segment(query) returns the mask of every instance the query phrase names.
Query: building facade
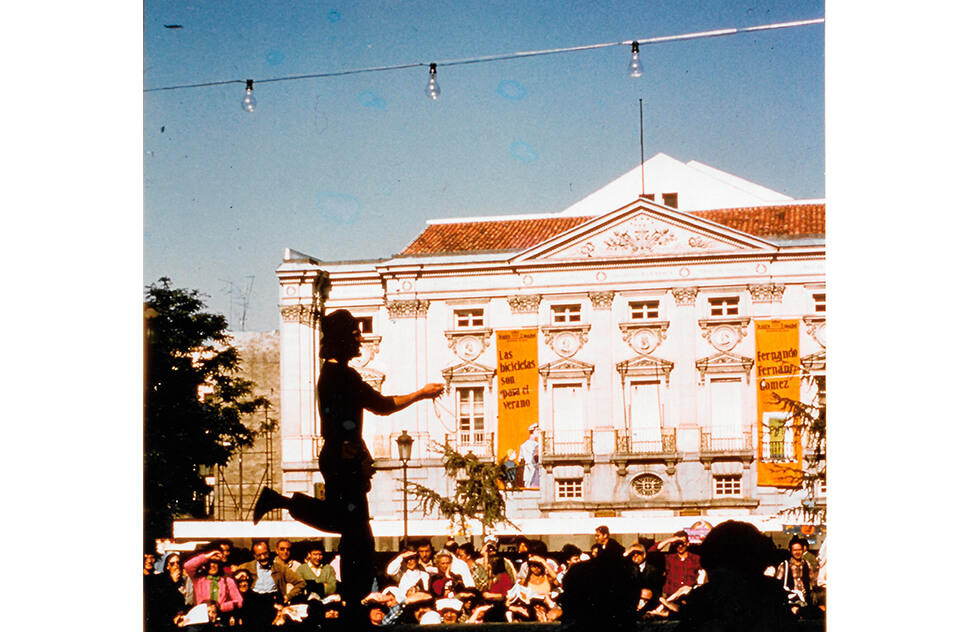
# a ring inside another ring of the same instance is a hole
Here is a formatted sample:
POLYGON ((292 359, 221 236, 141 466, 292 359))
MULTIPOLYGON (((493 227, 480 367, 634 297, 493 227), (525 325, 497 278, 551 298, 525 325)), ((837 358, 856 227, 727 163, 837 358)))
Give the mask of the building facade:
MULTIPOLYGON (((363 262, 326 262, 287 249, 279 269, 281 321, 281 411, 283 492, 323 493, 316 460, 321 443, 314 385, 319 367, 318 315, 343 307, 359 318, 364 338, 363 355, 352 363, 370 384, 387 394, 407 393, 430 381, 445 382, 446 393, 437 403, 424 402, 387 418, 365 414, 365 438, 379 465, 370 501, 377 536, 400 536, 405 505, 396 439, 405 429, 415 440, 407 478, 447 494, 455 484, 444 475, 435 443, 446 443, 488 459, 516 461, 527 452, 528 426, 537 423, 538 485, 525 479, 506 495, 510 516, 525 534, 588 535, 596 524, 608 524, 615 533, 665 534, 699 521, 749 520, 768 530, 780 530, 780 513, 801 503, 805 495, 770 472, 787 467, 796 472, 805 465, 804 441, 779 412, 766 411, 759 393, 774 384, 769 359, 784 356, 795 372, 780 369, 804 402, 817 397, 817 382, 805 378, 825 372, 825 279, 824 202, 800 202, 698 163, 682 163, 661 154, 561 214, 433 221, 405 250, 387 259, 363 262), (526 421, 509 421, 514 380, 503 376, 506 332, 533 332, 534 346, 523 366, 535 385, 526 392, 526 421), (767 352, 770 324, 782 324, 788 335, 785 352, 767 352)), ((416 514, 412 500, 408 520, 411 534, 441 535, 449 527, 436 516, 416 514)))

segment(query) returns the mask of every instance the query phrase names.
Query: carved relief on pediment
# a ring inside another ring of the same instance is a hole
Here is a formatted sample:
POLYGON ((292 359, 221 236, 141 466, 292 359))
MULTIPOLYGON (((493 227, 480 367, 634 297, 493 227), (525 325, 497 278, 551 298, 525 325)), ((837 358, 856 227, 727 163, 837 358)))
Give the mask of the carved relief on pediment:
POLYGON ((699 253, 731 249, 726 244, 711 237, 661 220, 644 213, 640 213, 625 221, 608 228, 597 234, 590 235, 549 256, 554 259, 609 258, 636 257, 665 254, 699 253))

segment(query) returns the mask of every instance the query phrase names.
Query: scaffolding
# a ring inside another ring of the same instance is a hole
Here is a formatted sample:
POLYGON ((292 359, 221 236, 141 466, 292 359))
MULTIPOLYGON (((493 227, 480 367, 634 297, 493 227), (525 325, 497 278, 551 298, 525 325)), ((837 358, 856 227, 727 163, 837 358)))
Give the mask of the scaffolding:
MULTIPOLYGON (((265 407, 263 424, 256 430, 253 447, 239 450, 234 457, 235 461, 216 468, 215 481, 209 515, 209 519, 221 521, 246 521, 252 518, 254 505, 259 492, 263 486, 276 487, 276 467, 274 435, 278 432, 278 421, 269 419, 269 409, 265 407)), ((277 509, 266 514, 268 519, 281 519, 281 510, 277 509)))

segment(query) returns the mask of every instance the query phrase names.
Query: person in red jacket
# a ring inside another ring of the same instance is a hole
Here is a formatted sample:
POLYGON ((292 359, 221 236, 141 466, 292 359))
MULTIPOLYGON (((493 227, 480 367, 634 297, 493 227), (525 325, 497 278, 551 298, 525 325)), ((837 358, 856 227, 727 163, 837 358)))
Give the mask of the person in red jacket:
POLYGON ((668 546, 673 545, 673 551, 666 553, 665 558, 665 580, 663 588, 663 596, 670 596, 683 586, 692 587, 698 583, 699 573, 701 569, 700 558, 697 554, 688 550, 689 538, 685 531, 679 531, 670 538, 650 547, 651 552, 663 549, 668 546))
POLYGON ((194 593, 197 604, 209 600, 215 601, 220 613, 228 613, 243 606, 243 598, 233 578, 223 573, 223 554, 218 548, 195 556, 187 561, 184 566, 186 572, 192 580, 194 593))

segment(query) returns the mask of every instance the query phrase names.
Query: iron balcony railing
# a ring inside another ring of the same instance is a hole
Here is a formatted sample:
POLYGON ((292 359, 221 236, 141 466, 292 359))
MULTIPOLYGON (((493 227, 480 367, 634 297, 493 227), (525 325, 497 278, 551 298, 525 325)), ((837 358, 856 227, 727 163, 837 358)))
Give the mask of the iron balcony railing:
POLYGON ((662 428, 650 432, 634 430, 630 431, 621 429, 615 431, 615 452, 622 454, 660 454, 673 453, 677 451, 676 428, 662 428))
POLYGON ((462 454, 466 454, 470 452, 480 459, 485 459, 494 460, 496 457, 494 445, 494 433, 490 433, 479 430, 461 430, 455 433, 450 433, 445 435, 445 444, 462 454))
POLYGON ((700 452, 705 453, 753 453, 754 449, 751 429, 737 431, 719 430, 707 431, 701 430, 700 452))
POLYGON ((541 434, 542 457, 569 456, 585 456, 593 454, 593 430, 577 430, 575 431, 559 431, 547 434, 544 430, 541 434))

